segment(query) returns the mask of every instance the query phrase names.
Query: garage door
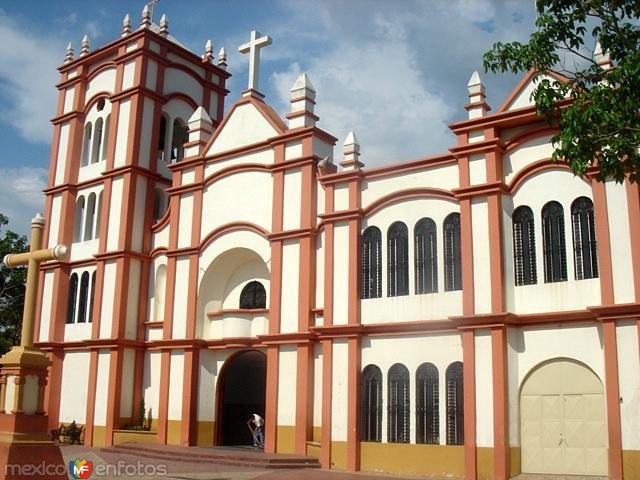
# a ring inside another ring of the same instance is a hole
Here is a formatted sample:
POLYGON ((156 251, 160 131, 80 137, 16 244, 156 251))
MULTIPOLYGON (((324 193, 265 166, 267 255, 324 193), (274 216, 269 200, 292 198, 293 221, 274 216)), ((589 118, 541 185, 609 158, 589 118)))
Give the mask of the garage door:
POLYGON ((528 473, 579 475, 607 475, 607 440, 604 393, 602 384, 596 375, 582 364, 566 359, 559 359, 544 364, 533 371, 522 387, 520 403, 522 471, 528 473))

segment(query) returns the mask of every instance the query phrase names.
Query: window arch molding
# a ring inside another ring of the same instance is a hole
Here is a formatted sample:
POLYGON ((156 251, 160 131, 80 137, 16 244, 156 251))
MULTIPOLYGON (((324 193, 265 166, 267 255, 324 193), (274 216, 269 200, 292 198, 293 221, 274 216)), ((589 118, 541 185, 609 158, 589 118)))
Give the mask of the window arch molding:
POLYGON ((408 228, 403 222, 397 221, 392 223, 387 232, 387 292, 389 297, 409 295, 408 248, 408 228))
POLYGON ((519 206, 514 211, 512 215, 513 258, 514 264, 514 280, 516 286, 529 285, 537 283, 535 240, 534 215, 530 207, 526 206, 519 206))
POLYGON ((543 243, 545 283, 559 282, 567 280, 566 250, 565 237, 564 210, 561 204, 556 201, 550 201, 543 206, 542 211, 542 221, 543 243))
POLYGON ((575 276, 576 280, 589 279, 598 277, 597 241, 596 237, 594 213, 594 206, 592 201, 588 197, 582 196, 577 198, 572 202, 571 209, 572 229, 573 239, 575 276))
POLYGON ((414 253, 415 283, 415 294, 433 293, 437 292, 438 288, 437 247, 437 226, 433 219, 426 217, 419 220, 414 227, 414 240, 415 244, 414 253))
POLYGON ((439 373, 437 367, 431 363, 422 363, 416 371, 416 443, 427 444, 439 444, 439 373))
POLYGON ((377 298, 381 298, 382 286, 382 258, 381 241, 382 237, 380 229, 374 226, 370 226, 362 232, 361 241, 361 299, 377 298))
POLYGON ((410 443, 410 376, 409 371, 406 366, 400 363, 396 363, 389 368, 388 375, 388 383, 387 394, 388 398, 387 433, 387 441, 391 443, 410 443))
POLYGON ((264 286, 259 281, 249 281, 243 288, 240 294, 239 307, 241 309, 266 309, 266 291, 264 286))
POLYGON ((449 365, 446 371, 446 406, 447 428, 446 427, 447 436, 446 440, 448 445, 460 445, 464 444, 464 401, 463 378, 463 363, 458 361, 449 365))
POLYGON ((383 393, 382 374, 380 368, 372 364, 366 366, 362 372, 361 383, 361 441, 372 442, 382 442, 382 397, 383 393))
POLYGON ((460 215, 456 211, 446 216, 443 223, 443 238, 445 291, 454 291, 462 289, 461 245, 460 222, 460 215))

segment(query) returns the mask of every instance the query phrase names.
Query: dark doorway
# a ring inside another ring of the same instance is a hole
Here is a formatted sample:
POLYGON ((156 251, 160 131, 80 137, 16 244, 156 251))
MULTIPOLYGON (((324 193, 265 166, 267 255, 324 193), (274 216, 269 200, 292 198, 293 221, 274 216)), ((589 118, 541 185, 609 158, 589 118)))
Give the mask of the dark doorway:
POLYGON ((251 350, 241 353, 227 361, 221 373, 221 377, 218 383, 218 412, 217 417, 218 445, 253 445, 252 435, 247 426, 247 422, 251 414, 256 413, 264 418, 266 391, 266 356, 259 351, 251 350))

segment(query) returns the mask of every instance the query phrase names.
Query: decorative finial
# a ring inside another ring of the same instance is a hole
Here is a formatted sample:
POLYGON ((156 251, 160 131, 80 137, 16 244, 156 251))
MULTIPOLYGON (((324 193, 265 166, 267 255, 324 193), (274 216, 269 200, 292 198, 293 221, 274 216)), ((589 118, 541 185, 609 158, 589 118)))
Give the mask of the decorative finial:
POLYGON ((226 70, 227 64, 227 56, 224 47, 222 47, 219 52, 218 57, 218 65, 221 69, 226 70))
POLYGON ((127 12, 123 20, 123 28, 121 36, 124 37, 130 34, 131 32, 131 23, 130 16, 127 12))
POLYGON ((87 34, 85 34, 82 39, 81 46, 81 51, 80 56, 84 56, 88 54, 89 52, 89 38, 87 34))
POLYGON ((486 112, 490 110, 490 106, 486 103, 485 88, 479 75, 478 71, 474 71, 471 76, 467 85, 469 103, 465 107, 468 113, 470 119, 484 116, 486 112))
POLYGON ((74 51, 71 42, 69 42, 67 47, 66 50, 64 61, 65 64, 70 62, 73 61, 74 57, 74 51))
POLYGON ((360 146, 354 131, 350 131, 347 136, 344 143, 343 148, 344 160, 340 164, 344 170, 358 170, 365 165, 359 161, 360 151, 360 146))
POLYGON ((272 39, 268 36, 260 37, 260 33, 254 30, 251 33, 250 41, 240 46, 237 50, 241 53, 249 53, 249 67, 248 88, 247 92, 255 91, 259 91, 259 77, 260 49, 272 44, 272 39))
POLYGON ((608 69, 612 67, 612 61, 611 63, 610 53, 607 51, 603 51, 600 42, 597 42, 594 51, 593 55, 594 59, 599 66, 603 69, 608 69))
POLYGON ((213 45, 211 39, 207 40, 207 41, 205 45, 205 49, 204 53, 202 57, 202 61, 210 63, 211 62, 214 56, 213 49, 213 45))
POLYGON ((148 3, 147 5, 145 5, 142 11, 141 22, 140 24, 141 28, 148 28, 151 24, 151 15, 148 3))
POLYGON ((297 79, 291 89, 292 97, 299 96, 307 96, 312 99, 315 99, 315 95, 316 91, 311 81, 306 73, 302 73, 297 79))
POLYGON ((169 33, 168 27, 169 25, 168 18, 166 14, 163 14, 160 21, 160 34, 166 37, 169 33))

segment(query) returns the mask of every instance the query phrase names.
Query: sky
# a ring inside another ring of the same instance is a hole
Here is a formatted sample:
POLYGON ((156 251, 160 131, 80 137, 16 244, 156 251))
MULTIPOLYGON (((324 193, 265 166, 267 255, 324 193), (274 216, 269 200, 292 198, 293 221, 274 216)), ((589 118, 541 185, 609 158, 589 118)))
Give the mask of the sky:
MULTIPOLYGON (((495 42, 526 41, 535 26, 534 2, 530 0, 160 0, 155 8, 154 21, 166 12, 171 35, 200 56, 208 39, 212 40, 216 53, 221 46, 226 48, 230 74, 226 106, 227 110, 247 86, 248 58, 236 51, 254 29, 271 37, 274 43, 261 51, 260 90, 267 95, 265 100, 282 115, 288 112, 289 91, 298 75, 306 71, 317 91, 316 113, 321 117, 318 126, 339 139, 334 155, 339 160, 343 141, 350 130, 355 131, 361 146, 361 160, 368 168, 446 152, 455 142, 447 124, 467 118, 463 106, 468 100, 466 86, 473 71, 478 69, 485 84, 488 103, 497 110, 517 82, 515 76, 486 74, 482 71, 482 56, 495 42)), ((32 216, 43 210, 53 128, 50 122, 57 104, 58 67, 62 64, 67 44, 71 42, 78 56, 82 36, 87 33, 92 50, 119 37, 123 18, 129 12, 133 25, 137 25, 146 0, 0 0, 0 140, 5 150, 0 159, 0 212, 10 217, 9 228, 26 235, 32 216)))

